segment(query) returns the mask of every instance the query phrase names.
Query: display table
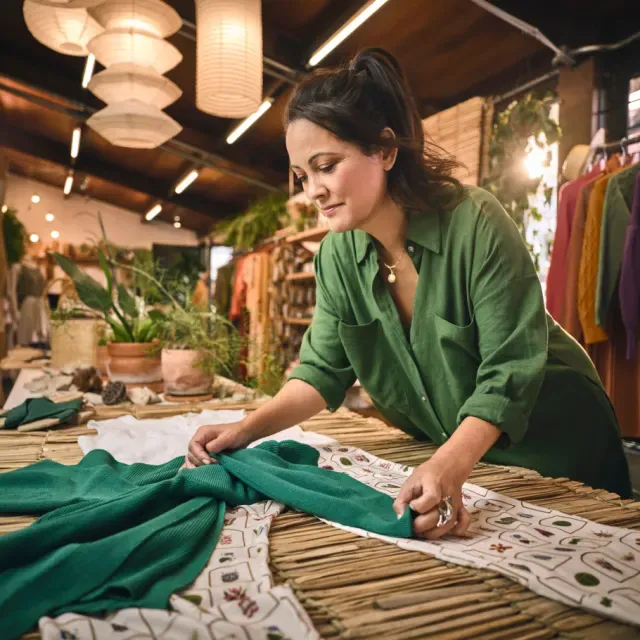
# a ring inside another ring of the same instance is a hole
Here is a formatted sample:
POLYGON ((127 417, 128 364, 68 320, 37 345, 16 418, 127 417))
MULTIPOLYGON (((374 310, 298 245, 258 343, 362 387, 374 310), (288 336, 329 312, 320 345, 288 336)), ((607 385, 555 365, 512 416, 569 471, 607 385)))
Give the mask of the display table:
MULTIPOLYGON (((289 582, 323 638, 369 638, 374 639, 439 638, 453 640, 458 638, 509 639, 518 640, 540 638, 640 638, 638 630, 547 599, 491 571, 451 565, 424 554, 404 550, 374 539, 365 539, 330 526, 308 515, 287 511, 273 521, 270 538, 271 566, 277 583, 289 582)), ((603 490, 593 490, 574 481, 544 478, 529 470, 478 464, 469 481, 538 505, 585 517, 601 523, 640 529, 640 503, 621 499, 603 490)), ((388 460, 415 466, 434 453, 436 447, 418 442, 379 421, 341 410, 333 414, 324 412, 302 425, 305 430, 326 434, 347 445, 360 447, 388 460)), ((82 455, 77 443, 78 436, 92 433, 85 426, 25 434, 0 431, 0 471, 10 470, 48 458, 67 464, 77 463, 82 455)), ((139 418, 175 414, 181 407, 157 406, 132 408, 139 418)), ((27 517, 0 517, 0 534, 28 525, 34 519, 27 517)), ((104 408, 97 418, 113 417, 114 409, 104 408)), ((217 403, 207 403, 206 408, 214 408, 217 403)))

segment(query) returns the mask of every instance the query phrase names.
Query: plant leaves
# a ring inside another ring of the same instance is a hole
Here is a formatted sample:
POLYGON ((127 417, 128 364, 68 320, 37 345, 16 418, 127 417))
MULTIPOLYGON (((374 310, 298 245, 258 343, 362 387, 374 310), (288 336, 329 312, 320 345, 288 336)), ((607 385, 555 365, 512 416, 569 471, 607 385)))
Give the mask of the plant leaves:
POLYGON ((113 288, 113 277, 110 269, 106 259, 101 249, 98 249, 98 257, 100 266, 106 277, 107 283, 107 288, 110 296, 112 296, 113 288))
POLYGON ((138 316, 138 312, 134 298, 130 295, 126 288, 123 284, 118 284, 118 300, 121 310, 128 316, 134 318, 138 316))
POLYGON ((106 313, 111 310, 113 305, 111 297, 106 289, 90 276, 79 268, 73 261, 58 253, 52 253, 57 263, 72 280, 76 288, 79 297, 82 302, 90 308, 96 310, 106 313))
POLYGON ((155 322, 161 321, 165 319, 166 318, 166 314, 165 314, 161 311, 157 309, 152 309, 148 311, 148 317, 152 319, 155 322))

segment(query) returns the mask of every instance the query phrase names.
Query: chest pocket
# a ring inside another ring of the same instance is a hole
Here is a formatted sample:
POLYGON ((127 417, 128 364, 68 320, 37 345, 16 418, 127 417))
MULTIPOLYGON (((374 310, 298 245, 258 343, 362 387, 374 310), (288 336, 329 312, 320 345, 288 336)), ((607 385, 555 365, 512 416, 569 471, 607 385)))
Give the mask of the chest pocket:
POLYGON ((435 314, 430 313, 427 321, 430 329, 422 346, 424 361, 429 363, 429 369, 438 373, 438 378, 443 381, 443 386, 434 396, 434 402, 447 416, 448 420, 455 420, 455 415, 462 405, 475 390, 477 370, 481 360, 479 352, 477 327, 474 318, 465 326, 456 325, 435 314))
POLYGON ((408 398, 405 386, 409 383, 397 360, 397 356, 389 343, 379 319, 375 319, 369 323, 361 325, 350 325, 340 322, 338 328, 339 336, 354 372, 366 391, 377 404, 394 409, 404 414, 408 414, 408 398))

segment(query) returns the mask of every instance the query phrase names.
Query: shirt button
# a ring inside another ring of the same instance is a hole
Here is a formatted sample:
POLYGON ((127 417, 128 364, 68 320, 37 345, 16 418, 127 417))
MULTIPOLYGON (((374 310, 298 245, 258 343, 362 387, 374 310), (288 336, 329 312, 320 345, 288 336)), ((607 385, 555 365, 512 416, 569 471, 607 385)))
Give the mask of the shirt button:
POLYGON ((422 395, 424 396, 421 396, 421 400, 424 402, 426 402, 426 396, 422 395))
POLYGON ((407 249, 409 253, 413 253, 414 251, 414 246, 412 245, 408 245, 408 249, 407 249))

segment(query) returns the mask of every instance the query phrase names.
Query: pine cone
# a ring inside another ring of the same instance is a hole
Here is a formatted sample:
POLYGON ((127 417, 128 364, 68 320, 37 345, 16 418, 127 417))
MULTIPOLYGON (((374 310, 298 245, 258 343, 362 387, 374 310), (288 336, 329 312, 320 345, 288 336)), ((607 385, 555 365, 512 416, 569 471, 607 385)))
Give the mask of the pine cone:
POLYGON ((127 391, 123 382, 110 382, 102 392, 102 398, 105 405, 112 406, 124 402, 127 396, 127 391))

